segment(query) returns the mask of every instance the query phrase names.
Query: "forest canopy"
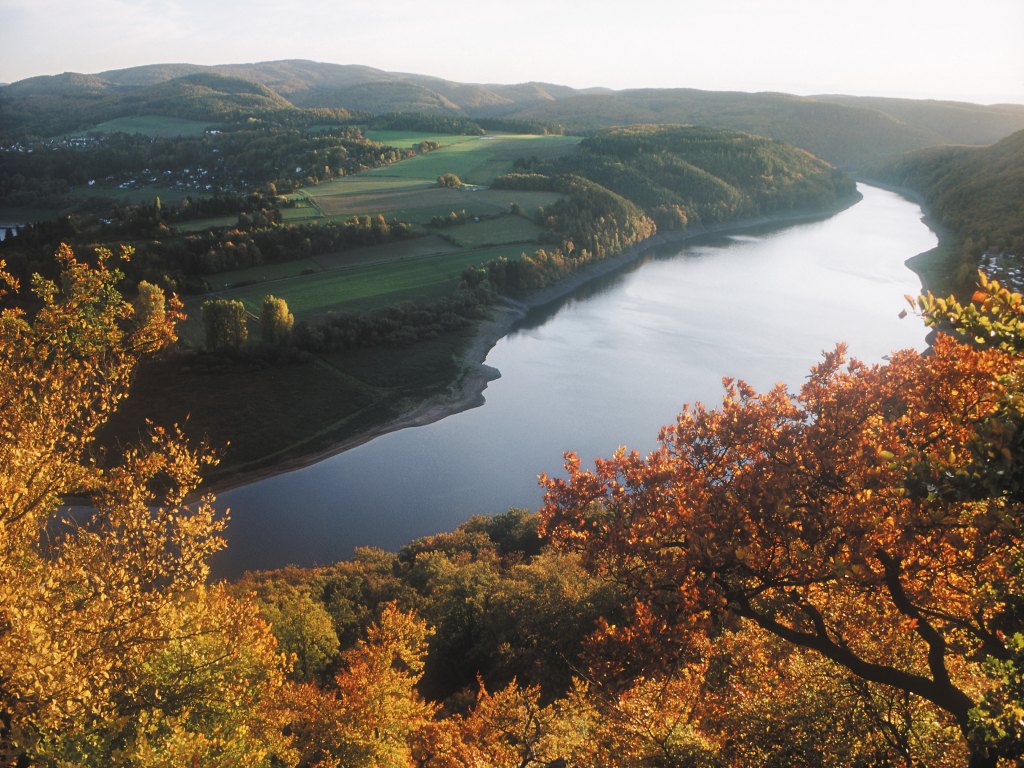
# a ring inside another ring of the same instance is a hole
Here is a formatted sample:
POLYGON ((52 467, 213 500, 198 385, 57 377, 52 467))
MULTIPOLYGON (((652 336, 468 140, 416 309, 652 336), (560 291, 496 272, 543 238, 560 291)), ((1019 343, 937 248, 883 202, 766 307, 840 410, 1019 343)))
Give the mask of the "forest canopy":
POLYGON ((841 348, 826 356, 797 394, 778 388, 762 394, 730 381, 721 408, 688 408, 662 434, 662 447, 645 458, 623 451, 587 470, 570 455, 567 477, 547 479, 547 502, 539 520, 528 511, 471 520, 457 531, 414 542, 397 554, 365 550, 350 564, 252 575, 234 585, 209 582, 208 557, 222 546, 223 521, 210 497, 186 503, 212 453, 187 442, 178 428, 152 425, 143 445, 104 457, 94 446, 95 431, 124 398, 135 364, 171 341, 180 305, 150 284, 134 305, 119 295, 115 257, 105 250, 84 261, 65 248, 58 253, 59 279, 34 279, 30 295, 9 276, 0 323, 3 431, 0 435, 0 651, 0 742, 5 763, 51 765, 441 766, 874 765, 995 766, 1020 760, 1023 742, 1024 606, 1020 460, 1024 438, 1021 390, 1022 298, 983 278, 971 304, 925 296, 914 303, 927 322, 945 329, 929 355, 903 350, 875 367, 846 360, 841 348), (72 492, 90 497, 94 512, 71 517, 60 500, 72 492))

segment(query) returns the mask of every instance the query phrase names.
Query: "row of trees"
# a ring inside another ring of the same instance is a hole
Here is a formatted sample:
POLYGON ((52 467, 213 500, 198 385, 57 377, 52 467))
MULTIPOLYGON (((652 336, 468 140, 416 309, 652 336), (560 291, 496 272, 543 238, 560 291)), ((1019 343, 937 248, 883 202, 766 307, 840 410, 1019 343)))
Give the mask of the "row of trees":
POLYGON ((3 241, 0 250, 9 260, 10 271, 26 280, 34 271, 52 273, 54 267, 40 255, 50 243, 66 238, 75 242, 94 242, 138 226, 146 230, 147 237, 139 241, 132 260, 125 268, 130 277, 158 282, 170 289, 183 292, 204 292, 210 289, 205 278, 211 274, 389 242, 415 236, 409 224, 384 219, 383 215, 353 217, 341 222, 286 225, 280 221, 280 212, 262 196, 254 196, 269 207, 253 207, 239 213, 237 225, 174 236, 161 211, 167 207, 153 204, 135 206, 125 212, 124 226, 108 226, 71 217, 22 229, 12 242, 3 241))

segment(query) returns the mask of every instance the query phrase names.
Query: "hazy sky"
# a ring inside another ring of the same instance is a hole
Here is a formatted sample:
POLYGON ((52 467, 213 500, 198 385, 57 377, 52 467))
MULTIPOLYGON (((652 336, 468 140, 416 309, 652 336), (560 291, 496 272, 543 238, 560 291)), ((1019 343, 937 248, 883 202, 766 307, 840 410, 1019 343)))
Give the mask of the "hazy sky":
POLYGON ((1024 103, 1024 0, 573 0, 385 0, 0 0, 0 82, 68 71, 91 73, 149 63, 183 62, 211 64, 298 58, 434 75, 459 81, 510 83, 539 80, 581 87, 687 87, 752 91, 775 90, 801 94, 834 93, 1024 103))

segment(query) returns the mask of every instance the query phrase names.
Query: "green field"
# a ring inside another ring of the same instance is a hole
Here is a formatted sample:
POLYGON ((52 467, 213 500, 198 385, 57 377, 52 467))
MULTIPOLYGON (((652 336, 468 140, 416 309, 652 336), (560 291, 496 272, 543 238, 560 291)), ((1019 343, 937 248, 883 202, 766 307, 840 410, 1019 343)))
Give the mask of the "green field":
POLYGON ((395 176, 403 178, 419 178, 433 181, 440 175, 447 172, 454 173, 467 183, 487 186, 498 176, 511 170, 515 161, 520 158, 537 157, 541 159, 547 159, 571 152, 580 141, 579 137, 559 136, 498 134, 491 136, 469 137, 464 141, 397 163, 368 171, 361 176, 395 176))
MULTIPOLYGON (((304 188, 291 197, 297 207, 284 210, 284 220, 291 224, 327 218, 342 221, 352 216, 382 214, 387 217, 418 224, 428 224, 434 216, 446 216, 449 212, 465 210, 471 216, 489 217, 508 212, 512 203, 517 203, 527 214, 551 204, 561 197, 556 193, 481 189, 496 177, 511 170, 516 159, 527 157, 548 158, 571 152, 579 141, 578 137, 503 134, 483 137, 449 136, 450 143, 438 150, 363 173, 304 188), (437 187, 437 176, 449 171, 459 175, 468 186, 454 189, 437 187)), ((414 132, 371 132, 376 137, 403 137, 411 143, 434 137, 414 132)), ((515 240, 521 239, 520 234, 514 233, 515 240)))
POLYGON ((190 233, 204 231, 208 229, 234 226, 238 221, 238 215, 229 215, 227 216, 213 217, 193 220, 180 223, 175 225, 175 229, 181 232, 190 233))
POLYGON ((437 143, 442 147, 477 138, 472 136, 445 134, 430 134, 412 131, 366 130, 362 133, 368 138, 386 145, 398 148, 410 148, 424 141, 432 141, 437 143))
MULTIPOLYGON (((326 216, 342 220, 355 215, 382 213, 388 218, 415 223, 426 224, 435 216, 446 216, 449 212, 464 210, 471 216, 489 216, 509 212, 512 203, 517 203, 525 212, 532 213, 538 206, 548 206, 560 198, 558 193, 471 189, 449 189, 434 186, 411 192, 381 192, 364 195, 351 194, 326 196, 314 198, 326 216)), ((318 214, 311 209, 307 209, 307 217, 314 217, 318 214)))
MULTIPOLYGON (((310 318, 333 311, 369 309, 407 301, 433 301, 452 294, 466 268, 503 256, 514 258, 537 249, 542 229, 529 218, 537 208, 549 206, 561 197, 557 193, 487 189, 479 186, 444 188, 436 186, 436 176, 449 169, 470 181, 486 182, 511 169, 516 158, 560 154, 572 150, 578 141, 575 137, 502 135, 493 137, 447 137, 454 140, 441 149, 376 170, 301 189, 290 197, 296 207, 283 209, 284 220, 291 225, 327 219, 341 221, 355 215, 379 215, 420 225, 423 237, 372 247, 342 251, 280 264, 267 265, 215 275, 209 282, 216 296, 241 300, 254 315, 259 312, 264 296, 271 294, 285 299, 297 319, 310 318), (464 210, 469 218, 461 224, 435 229, 428 226, 432 218, 464 210), (511 215, 510 208, 515 202, 527 216, 511 215)), ((206 297, 199 297, 189 302, 190 317, 182 333, 198 345, 202 342, 199 306, 206 297)), ((190 223, 189 228, 226 223, 224 219, 211 219, 190 223)), ((430 136, 405 132, 400 136, 414 144, 430 136)), ((399 132, 386 132, 397 139, 399 132)))
POLYGON ((117 118, 94 126, 90 131, 102 133, 120 133, 141 134, 156 138, 193 137, 202 136, 209 127, 210 123, 163 116, 145 115, 117 118))
POLYGON ((188 319, 181 329, 181 335, 195 346, 203 345, 200 304, 211 297, 241 300, 253 315, 258 315, 264 297, 269 294, 285 299, 297 319, 311 318, 332 311, 366 310, 408 301, 429 302, 450 295, 467 267, 485 263, 501 256, 516 258, 523 252, 535 250, 538 244, 526 241, 540 232, 530 221, 507 215, 498 219, 447 228, 442 232, 455 243, 435 235, 275 264, 270 264, 218 274, 209 280, 213 294, 189 299, 186 304, 188 319), (482 245, 503 236, 519 238, 524 241, 482 245))
POLYGON ((470 249, 499 244, 536 243, 541 233, 541 228, 531 220, 519 216, 506 215, 491 219, 482 219, 477 222, 471 220, 464 224, 442 230, 458 246, 470 249))

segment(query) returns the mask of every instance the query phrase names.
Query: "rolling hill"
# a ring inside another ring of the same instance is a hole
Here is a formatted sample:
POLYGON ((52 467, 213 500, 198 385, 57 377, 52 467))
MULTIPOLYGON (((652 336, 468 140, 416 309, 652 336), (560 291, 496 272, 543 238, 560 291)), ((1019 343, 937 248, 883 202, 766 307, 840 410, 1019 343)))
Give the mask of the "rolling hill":
POLYGON ((713 92, 691 89, 579 90, 560 85, 536 82, 511 85, 460 83, 426 75, 389 72, 365 66, 288 60, 206 67, 182 63, 143 66, 88 75, 72 73, 28 79, 0 88, 0 133, 7 136, 31 133, 45 135, 68 130, 82 130, 97 122, 148 111, 169 116, 214 118, 225 113, 271 109, 329 107, 377 114, 403 112, 440 113, 475 119, 500 118, 563 125, 568 132, 585 133, 617 125, 673 123, 713 126, 762 135, 799 146, 845 168, 858 168, 917 149, 943 144, 989 144, 1024 128, 1024 105, 987 106, 964 103, 871 98, 834 95, 803 97, 780 93, 713 92))

